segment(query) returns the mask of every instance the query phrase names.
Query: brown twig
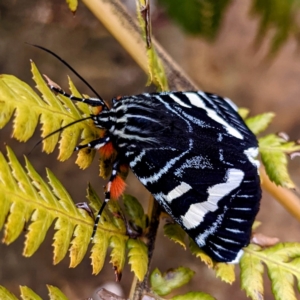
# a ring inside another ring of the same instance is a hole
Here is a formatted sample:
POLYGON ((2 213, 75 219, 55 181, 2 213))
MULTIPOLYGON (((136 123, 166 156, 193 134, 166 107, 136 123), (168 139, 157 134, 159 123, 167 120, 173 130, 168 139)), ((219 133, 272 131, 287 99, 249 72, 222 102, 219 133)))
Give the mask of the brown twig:
POLYGON ((264 168, 260 168, 260 173, 262 181, 262 187, 276 199, 287 211, 299 221, 300 221, 300 201, 298 196, 291 190, 278 186, 272 182, 270 180, 266 173, 264 168))
MULTIPOLYGON (((148 66, 145 43, 142 37, 140 28, 137 23, 127 11, 126 9, 119 0, 83 0, 84 3, 91 11, 103 24, 107 29, 118 41, 122 46, 132 57, 145 72, 147 75, 149 70, 148 66)), ((170 89, 173 90, 195 90, 199 88, 171 58, 158 43, 153 37, 152 42, 164 66, 170 89)))
POLYGON ((148 249, 148 269, 143 281, 139 282, 136 277, 131 288, 130 296, 129 298, 133 300, 140 300, 147 291, 149 291, 148 284, 148 280, 151 261, 153 254, 157 232, 159 224, 159 219, 161 211, 160 205, 155 200, 151 194, 148 204, 148 214, 150 222, 146 236, 147 241, 146 245, 148 249))

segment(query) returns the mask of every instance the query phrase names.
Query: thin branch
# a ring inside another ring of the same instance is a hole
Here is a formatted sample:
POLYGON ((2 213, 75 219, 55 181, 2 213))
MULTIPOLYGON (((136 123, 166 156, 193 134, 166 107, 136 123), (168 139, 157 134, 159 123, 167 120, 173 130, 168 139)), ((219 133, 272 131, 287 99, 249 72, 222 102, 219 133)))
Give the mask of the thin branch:
POLYGON ((270 180, 266 173, 264 168, 260 168, 260 173, 262 181, 262 187, 276 199, 287 211, 299 221, 300 221, 300 200, 298 196, 292 191, 288 189, 278 186, 272 182, 270 180))
MULTIPOLYGON (((122 46, 132 57, 144 71, 148 75, 148 67, 145 42, 141 35, 141 31, 137 23, 127 11, 125 7, 121 4, 119 0, 82 0, 85 4, 122 46)), ((169 86, 171 90, 198 90, 197 86, 184 72, 171 58, 158 43, 153 37, 152 42, 164 66, 168 80, 169 86)))
POLYGON ((159 224, 159 219, 161 211, 161 207, 151 194, 148 204, 148 214, 150 222, 148 229, 148 231, 146 235, 147 241, 146 245, 148 249, 148 269, 144 279, 141 283, 135 278, 132 285, 130 294, 129 299, 136 300, 140 300, 145 293, 149 291, 148 284, 148 279, 150 272, 150 266, 153 254, 157 232, 159 224))

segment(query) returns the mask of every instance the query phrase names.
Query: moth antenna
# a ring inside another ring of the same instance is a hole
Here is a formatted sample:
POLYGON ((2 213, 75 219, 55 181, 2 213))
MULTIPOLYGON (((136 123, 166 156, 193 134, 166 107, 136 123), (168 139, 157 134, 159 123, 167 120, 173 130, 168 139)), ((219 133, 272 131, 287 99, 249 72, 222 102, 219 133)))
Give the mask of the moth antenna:
POLYGON ((66 125, 50 133, 37 142, 32 149, 28 154, 29 156, 33 151, 34 149, 46 139, 55 134, 62 131, 67 128, 77 123, 90 119, 92 119, 91 115, 90 117, 83 118, 79 120, 77 120, 66 125))
POLYGON ((44 47, 35 44, 25 43, 27 44, 34 47, 38 48, 50 54, 56 58, 61 62, 75 74, 81 81, 85 83, 96 96, 102 101, 104 110, 108 110, 109 109, 107 104, 106 103, 103 99, 97 92, 82 76, 68 63, 54 52, 44 47))

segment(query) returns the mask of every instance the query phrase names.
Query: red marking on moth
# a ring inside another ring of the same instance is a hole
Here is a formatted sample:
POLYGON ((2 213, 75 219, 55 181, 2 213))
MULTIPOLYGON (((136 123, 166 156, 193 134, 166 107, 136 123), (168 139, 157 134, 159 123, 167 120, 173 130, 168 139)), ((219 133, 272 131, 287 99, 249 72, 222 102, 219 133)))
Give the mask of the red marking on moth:
POLYGON ((102 106, 96 106, 98 107, 93 107, 93 109, 92 110, 94 115, 98 115, 103 109, 102 110, 102 106))
POLYGON ((117 95, 116 100, 121 100, 122 98, 122 96, 118 96, 117 95))
POLYGON ((99 149, 99 152, 102 158, 106 159, 110 157, 114 154, 115 150, 112 143, 110 142, 108 143, 99 149))
POLYGON ((125 181, 124 181, 118 174, 112 182, 111 185, 110 195, 112 199, 118 199, 123 193, 125 189, 126 185, 125 181))
POLYGON ((120 165, 119 169, 120 173, 125 175, 126 176, 129 170, 129 165, 127 164, 123 164, 121 165, 120 165))

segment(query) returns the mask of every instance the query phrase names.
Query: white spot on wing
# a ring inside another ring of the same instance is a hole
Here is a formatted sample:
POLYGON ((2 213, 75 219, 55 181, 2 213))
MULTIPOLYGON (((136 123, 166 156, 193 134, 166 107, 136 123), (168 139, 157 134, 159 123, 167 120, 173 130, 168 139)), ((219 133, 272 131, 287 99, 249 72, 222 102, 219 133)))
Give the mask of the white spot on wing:
POLYGON ((249 148, 245 150, 244 149, 244 153, 247 157, 250 162, 257 168, 259 168, 260 164, 260 162, 255 158, 258 156, 258 152, 259 152, 257 147, 253 147, 249 148))
POLYGON ((229 219, 235 222, 241 223, 247 221, 239 218, 231 218, 229 219))
POLYGON ((235 103, 231 102, 233 101, 226 97, 222 98, 236 111, 238 111, 238 108, 235 103))
POLYGON ((139 177, 139 179, 142 183, 143 185, 147 186, 148 183, 152 183, 157 181, 161 178, 164 173, 165 175, 174 164, 188 153, 190 152, 193 147, 193 141, 191 138, 189 141, 189 148, 178 156, 171 159, 156 173, 148 177, 139 177))
POLYGON ((172 98, 175 102, 184 107, 191 108, 192 108, 192 107, 185 103, 180 99, 172 93, 169 94, 170 98, 172 98))
MULTIPOLYGON (((199 156, 195 156, 186 160, 179 168, 178 167, 174 173, 177 177, 182 177, 183 175, 184 170, 187 169, 191 168, 194 169, 204 169, 208 168, 209 169, 213 169, 213 167, 208 158, 207 158, 200 155, 199 156)), ((189 170, 185 171, 188 172, 188 171, 189 170)))
POLYGON ((225 238, 218 236, 218 238, 226 242, 235 244, 239 244, 239 243, 233 240, 225 238))
POLYGON ((250 211, 251 209, 252 208, 248 208, 244 207, 246 208, 240 207, 232 207, 232 209, 237 210, 246 211, 250 211))
POLYGON ((245 233, 244 232, 237 229, 231 228, 225 228, 227 231, 232 232, 237 234, 241 233, 245 233))
POLYGON ((184 216, 181 216, 182 221, 184 226, 188 229, 194 228, 198 226, 203 220, 205 215, 209 212, 215 212, 218 208, 218 202, 225 196, 238 187, 239 187, 244 177, 244 172, 238 169, 228 169, 226 176, 227 180, 223 183, 220 183, 208 188, 207 193, 208 191, 208 196, 207 200, 203 202, 190 205, 189 209, 184 216))
POLYGON ((165 200, 170 203, 175 199, 178 198, 187 192, 191 189, 193 188, 188 184, 184 182, 181 182, 180 185, 179 185, 172 190, 166 195, 165 196, 165 200))
MULTIPOLYGON (((203 246, 206 244, 206 240, 209 235, 214 234, 217 229, 217 228, 222 221, 224 215, 220 215, 216 218, 218 219, 206 230, 202 233, 199 234, 195 239, 196 242, 199 247, 203 246)), ((224 210, 226 211, 226 207, 224 210)))
MULTIPOLYGON (((204 109, 207 113, 207 114, 210 118, 224 126, 229 134, 239 139, 243 140, 243 135, 236 129, 231 126, 222 118, 212 109, 208 108, 202 100, 198 95, 190 92, 186 93, 185 94, 193 105, 200 108, 204 109)), ((204 97, 206 97, 204 93, 202 92, 198 92, 198 94, 204 97)))
POLYGON ((235 264, 239 263, 240 260, 244 253, 245 252, 241 249, 237 254, 236 258, 233 260, 227 263, 231 264, 235 264))

